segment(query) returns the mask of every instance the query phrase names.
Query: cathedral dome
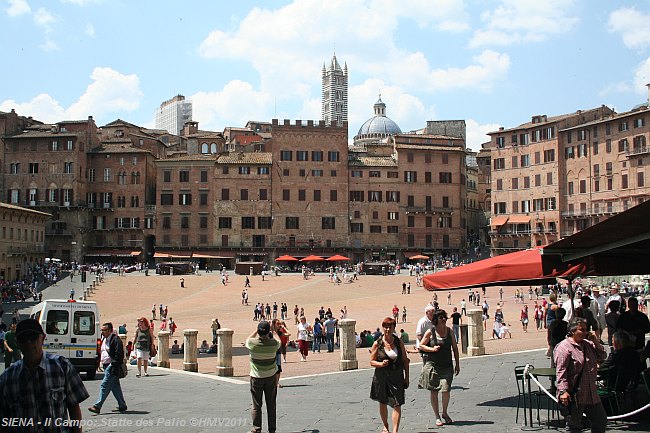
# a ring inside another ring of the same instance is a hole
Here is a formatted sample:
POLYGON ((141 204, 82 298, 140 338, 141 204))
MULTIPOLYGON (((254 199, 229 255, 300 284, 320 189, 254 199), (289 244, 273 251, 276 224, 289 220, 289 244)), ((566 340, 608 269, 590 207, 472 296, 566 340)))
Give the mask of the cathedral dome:
POLYGON ((386 116, 386 106, 379 96, 379 100, 374 105, 374 109, 375 115, 364 123, 359 130, 357 136, 353 139, 374 138, 382 138, 390 135, 399 134, 402 132, 398 125, 392 120, 386 116))

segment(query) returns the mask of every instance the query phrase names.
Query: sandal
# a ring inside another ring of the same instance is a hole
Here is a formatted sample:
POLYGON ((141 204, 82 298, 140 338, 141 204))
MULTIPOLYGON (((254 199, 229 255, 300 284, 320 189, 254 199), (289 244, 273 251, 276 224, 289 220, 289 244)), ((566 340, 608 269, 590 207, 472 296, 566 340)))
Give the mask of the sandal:
POLYGON ((439 418, 438 417, 435 421, 435 425, 439 427, 440 427, 444 425, 441 419, 439 418))
POLYGON ((448 414, 443 414, 442 416, 445 422, 445 424, 453 424, 453 420, 450 418, 448 414))

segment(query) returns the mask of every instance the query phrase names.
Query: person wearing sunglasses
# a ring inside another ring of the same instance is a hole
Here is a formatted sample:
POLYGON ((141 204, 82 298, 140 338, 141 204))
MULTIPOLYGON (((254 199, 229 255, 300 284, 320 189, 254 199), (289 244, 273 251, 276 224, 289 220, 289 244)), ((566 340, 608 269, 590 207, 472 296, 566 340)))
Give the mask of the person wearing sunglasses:
POLYGON ((429 390, 432 408, 435 416, 435 425, 439 427, 445 424, 452 424, 453 422, 447 411, 449 406, 452 381, 454 376, 460 374, 459 353, 456 339, 453 332, 447 325, 448 314, 443 310, 439 310, 433 313, 432 321, 433 327, 426 331, 419 343, 418 347, 423 356, 423 366, 418 386, 419 388, 429 390), (442 392, 442 412, 440 414, 438 394, 442 392), (452 362, 452 351, 455 361, 455 367, 452 362))

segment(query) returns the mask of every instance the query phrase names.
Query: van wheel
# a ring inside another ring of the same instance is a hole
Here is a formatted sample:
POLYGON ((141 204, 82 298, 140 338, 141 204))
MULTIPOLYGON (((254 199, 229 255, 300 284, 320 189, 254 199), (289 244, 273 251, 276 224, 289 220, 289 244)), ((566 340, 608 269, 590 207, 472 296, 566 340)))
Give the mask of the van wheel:
POLYGON ((89 380, 93 380, 95 378, 96 374, 96 369, 92 369, 94 370, 88 370, 86 371, 87 379, 89 380))

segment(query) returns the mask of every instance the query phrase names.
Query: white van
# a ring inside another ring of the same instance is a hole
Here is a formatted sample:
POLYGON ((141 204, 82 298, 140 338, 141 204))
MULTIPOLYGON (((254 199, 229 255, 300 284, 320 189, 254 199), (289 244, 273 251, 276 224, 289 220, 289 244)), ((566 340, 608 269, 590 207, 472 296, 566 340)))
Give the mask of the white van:
POLYGON ((78 371, 86 373, 89 379, 94 379, 99 363, 101 338, 98 307, 95 301, 56 300, 46 300, 33 307, 30 317, 36 319, 45 330, 46 336, 44 343, 44 350, 49 353, 61 355, 69 359, 78 371))

